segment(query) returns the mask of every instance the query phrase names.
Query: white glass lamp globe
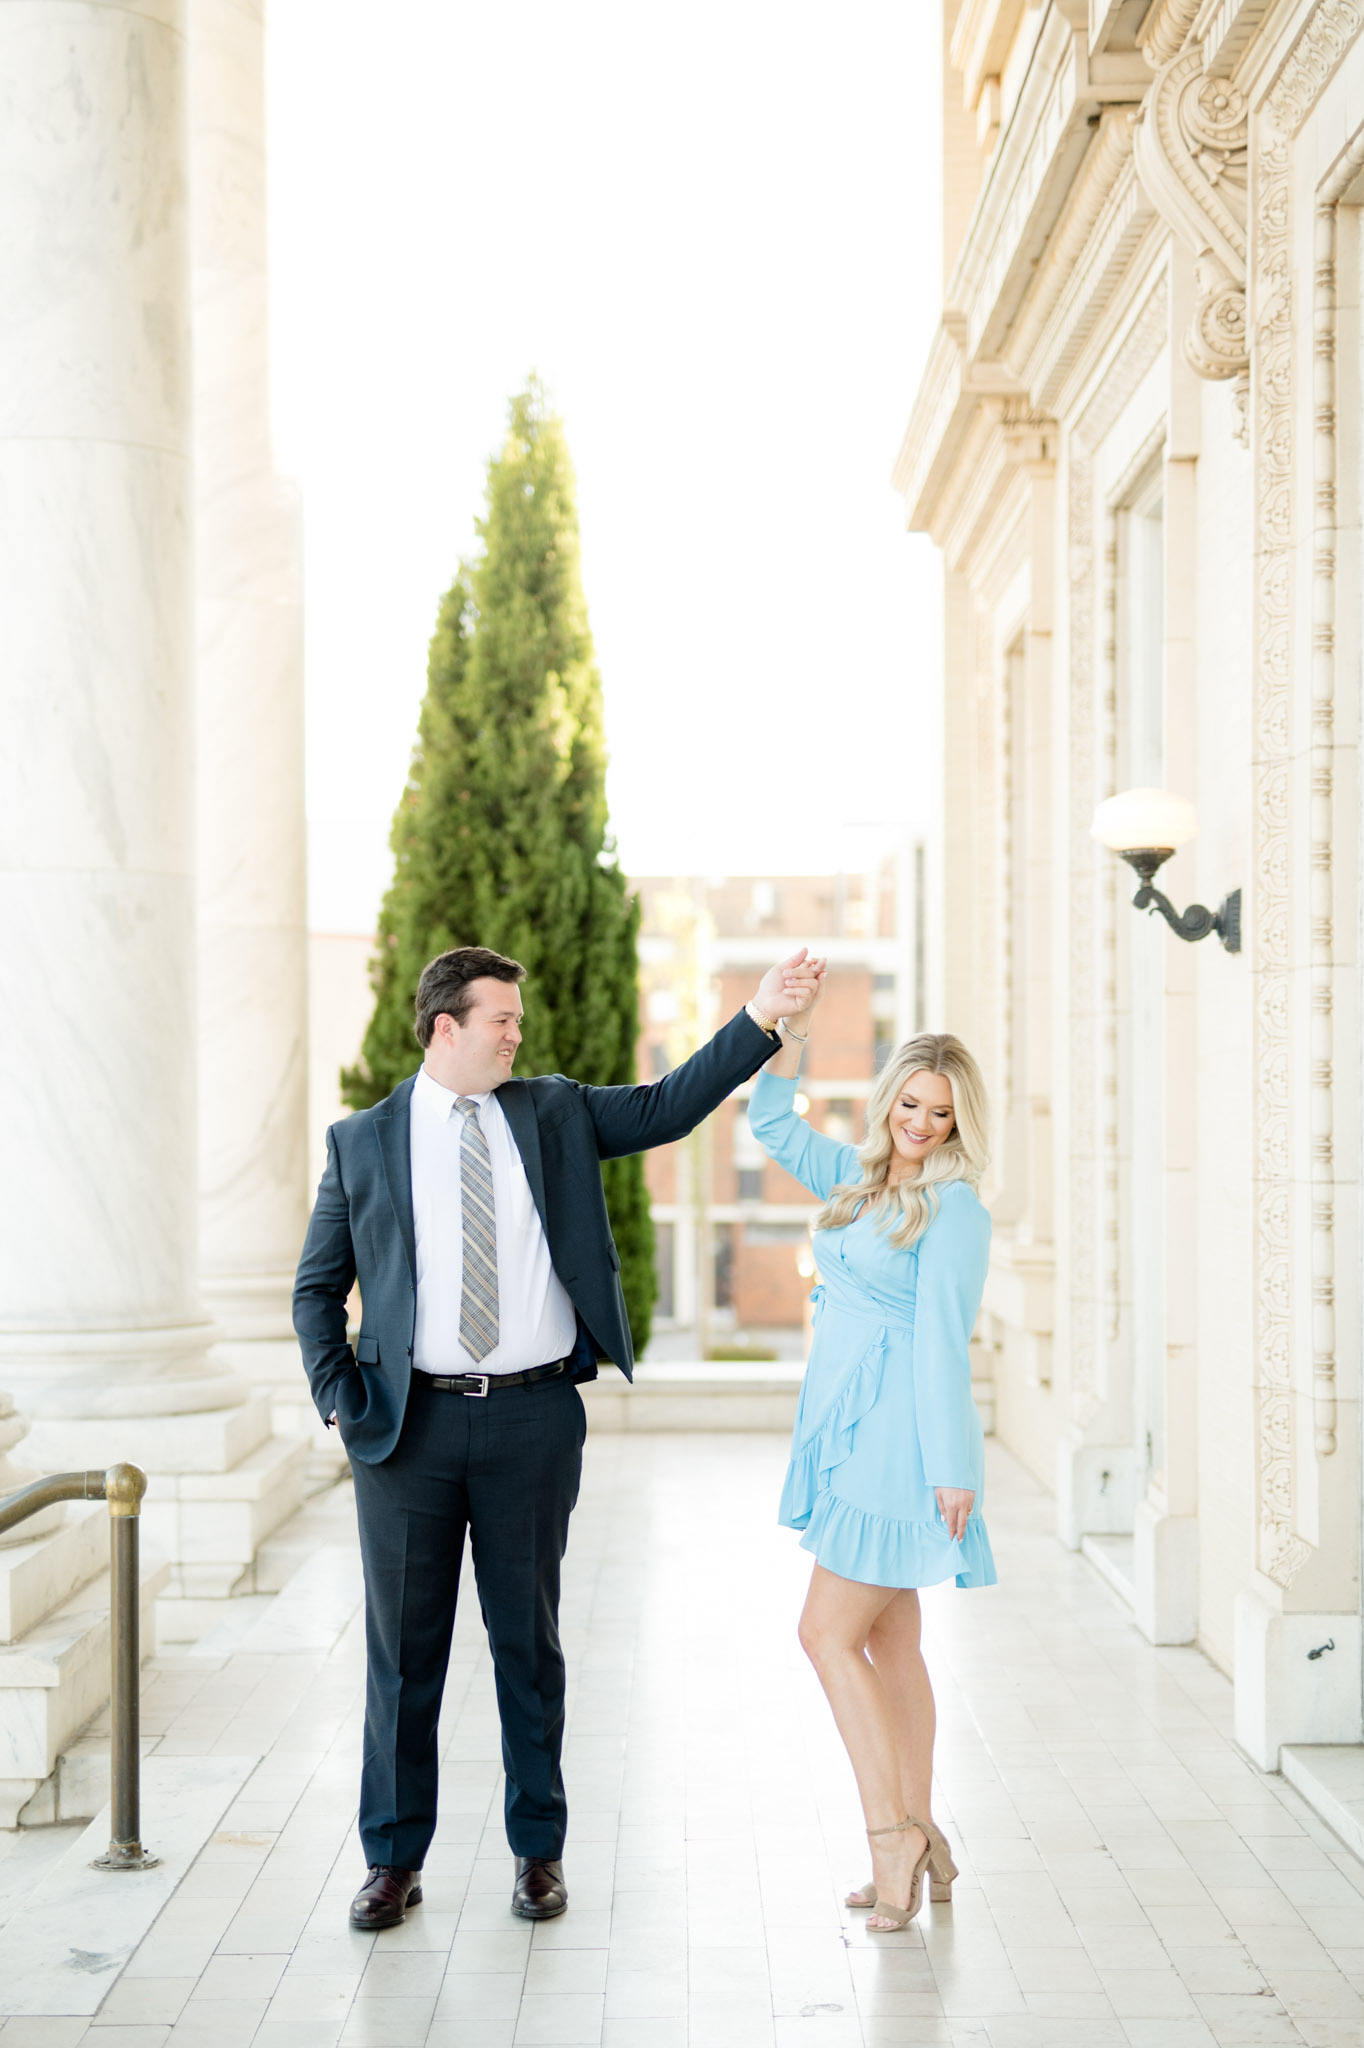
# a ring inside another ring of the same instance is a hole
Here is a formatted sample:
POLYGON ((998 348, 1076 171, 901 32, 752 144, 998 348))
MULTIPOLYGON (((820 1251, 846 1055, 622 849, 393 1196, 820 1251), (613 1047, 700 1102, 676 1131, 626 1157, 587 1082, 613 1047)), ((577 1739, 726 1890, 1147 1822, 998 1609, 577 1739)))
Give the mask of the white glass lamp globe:
POLYGON ((1138 788, 1118 794, 1097 805, 1090 834, 1116 853, 1124 854, 1140 849, 1174 850, 1196 837, 1199 828, 1194 805, 1186 799, 1168 791, 1151 788, 1138 788))

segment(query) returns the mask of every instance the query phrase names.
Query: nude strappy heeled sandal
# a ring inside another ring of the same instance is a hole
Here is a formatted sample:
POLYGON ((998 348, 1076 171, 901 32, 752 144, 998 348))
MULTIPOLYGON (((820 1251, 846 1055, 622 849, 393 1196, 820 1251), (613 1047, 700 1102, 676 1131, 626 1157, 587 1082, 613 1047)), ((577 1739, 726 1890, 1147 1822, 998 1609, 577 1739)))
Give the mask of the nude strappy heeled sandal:
MULTIPOLYGON (((931 1901, 936 1904, 951 1903, 953 1882, 959 1874, 948 1840, 932 1821, 916 1823, 924 1828, 930 1842, 929 1872, 931 1901)), ((877 1893, 874 1880, 869 1880, 866 1885, 847 1895, 844 1903, 849 1909, 872 1910, 877 1906, 877 1893)))
POLYGON ((868 1924, 868 1932, 887 1932, 903 1930, 917 1914, 920 1908, 922 1880, 933 1852, 932 1840, 927 1827, 913 1816, 907 1816, 904 1820, 887 1828, 867 1830, 868 1838, 919 1829, 925 1834, 926 1843, 912 1874, 908 1906, 902 1908, 877 1900, 875 1911, 891 1924, 885 1927, 868 1924))

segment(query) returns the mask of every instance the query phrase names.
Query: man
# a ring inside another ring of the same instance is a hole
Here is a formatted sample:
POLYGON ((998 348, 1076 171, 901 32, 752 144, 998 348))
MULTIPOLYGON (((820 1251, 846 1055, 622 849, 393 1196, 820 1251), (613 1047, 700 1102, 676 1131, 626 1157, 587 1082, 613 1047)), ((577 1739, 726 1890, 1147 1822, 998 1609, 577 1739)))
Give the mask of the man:
POLYGON ((777 1050, 779 1021, 809 1007, 825 968, 803 950, 765 975, 753 1000, 689 1061, 653 1085, 592 1087, 558 1076, 511 1078, 520 1035, 522 966, 492 951, 467 946, 435 958, 422 973, 415 1006, 423 1066, 381 1103, 333 1126, 327 1133, 327 1160, 297 1273, 293 1313, 314 1400, 325 1421, 337 1421, 352 1463, 365 1580, 368 1678, 359 1822, 368 1875, 351 1908, 351 1924, 367 1931, 397 1924, 421 1897, 420 1872, 437 1816, 437 1734, 466 1528, 493 1660, 503 1739, 506 1832, 517 1864, 511 1909, 526 1918, 551 1918, 568 1903, 561 1858, 567 1811, 560 1765, 566 1684, 557 1626, 561 1562, 580 1477, 586 1414, 576 1386, 611 1358, 629 1378, 634 1358, 598 1162, 680 1139, 777 1050), (347 1341, 347 1298, 358 1277, 363 1313, 353 1352, 347 1341))

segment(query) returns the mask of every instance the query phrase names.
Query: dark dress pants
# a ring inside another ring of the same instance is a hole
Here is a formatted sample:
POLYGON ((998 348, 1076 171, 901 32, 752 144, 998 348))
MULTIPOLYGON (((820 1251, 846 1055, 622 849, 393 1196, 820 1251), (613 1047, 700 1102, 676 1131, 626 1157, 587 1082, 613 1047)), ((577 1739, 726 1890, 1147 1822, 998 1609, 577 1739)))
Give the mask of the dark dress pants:
POLYGON ((473 1397, 435 1390, 415 1368, 403 1428, 393 1454, 379 1465, 352 1461, 365 1583, 368 1673, 359 1823, 366 1864, 420 1870, 436 1826, 439 1713, 447 1669, 466 1527, 494 1666, 503 1741, 506 1828, 511 1850, 518 1856, 557 1858, 562 1854, 567 1812, 561 1768, 566 1676, 558 1631, 560 1568, 580 1479, 586 1412, 575 1384, 567 1377, 473 1397))

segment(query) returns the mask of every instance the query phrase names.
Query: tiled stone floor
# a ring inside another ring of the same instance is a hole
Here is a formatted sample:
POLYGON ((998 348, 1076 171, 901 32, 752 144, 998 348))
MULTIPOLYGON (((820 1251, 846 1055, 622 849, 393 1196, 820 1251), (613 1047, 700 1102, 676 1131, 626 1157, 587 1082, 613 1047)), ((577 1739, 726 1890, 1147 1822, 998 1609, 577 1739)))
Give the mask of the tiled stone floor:
MULTIPOLYGON (((1231 1746, 1229 1686, 1196 1652, 1149 1648, 1091 1568, 1049 1535, 1049 1504, 1001 1453, 991 1452, 991 1528, 1002 1577, 997 1590, 927 1594, 928 1645, 940 1706, 939 1811, 963 1866, 954 1899, 897 1936, 869 1935, 839 1899, 867 1870, 851 1776, 793 1634, 809 1560, 772 1520, 785 1454, 778 1437, 600 1436, 592 1441, 567 1569, 565 1633, 572 1680, 568 1747, 570 1913, 534 1930, 508 1915, 511 1863, 501 1831, 498 1744, 489 1668, 473 1600, 461 1616, 447 1697, 441 1824, 420 1910, 377 1940, 347 1930, 345 1908, 362 1872, 353 1826, 364 1661, 348 1487, 305 1509, 304 1532, 325 1539, 291 1601, 241 1603, 213 1640, 149 1670, 144 1725, 167 1753, 261 1754, 259 1768, 94 2019, 12 2019, 0 2027, 0 2048, 247 2048, 522 2048, 776 2048, 969 2043, 981 2048, 1198 2048, 1245 2043, 1364 2048, 1364 1871, 1280 1780, 1258 1775, 1231 1746)), ((0 1910, 41 1846, 0 1836, 0 1910)))

